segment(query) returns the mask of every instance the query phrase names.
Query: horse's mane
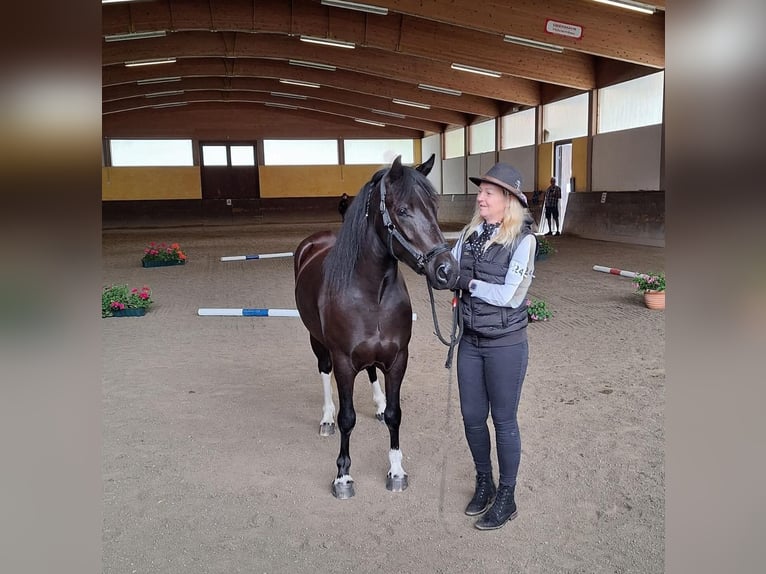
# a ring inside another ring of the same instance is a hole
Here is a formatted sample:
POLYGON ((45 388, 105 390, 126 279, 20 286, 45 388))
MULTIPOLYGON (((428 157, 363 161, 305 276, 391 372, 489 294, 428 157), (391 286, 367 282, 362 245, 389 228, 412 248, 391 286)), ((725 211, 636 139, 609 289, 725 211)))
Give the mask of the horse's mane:
MULTIPOLYGON (((385 168, 376 172, 369 182, 365 184, 350 205, 338 233, 336 242, 324 262, 324 279, 331 291, 342 292, 348 287, 357 263, 361 255, 369 223, 379 210, 379 195, 374 193, 389 168, 385 168), (373 202, 372 195, 376 196, 373 202)), ((392 184, 387 185, 386 192, 395 201, 404 193, 418 193, 425 204, 433 205, 438 196, 431 182, 417 169, 402 165, 403 171, 402 177, 392 184)))

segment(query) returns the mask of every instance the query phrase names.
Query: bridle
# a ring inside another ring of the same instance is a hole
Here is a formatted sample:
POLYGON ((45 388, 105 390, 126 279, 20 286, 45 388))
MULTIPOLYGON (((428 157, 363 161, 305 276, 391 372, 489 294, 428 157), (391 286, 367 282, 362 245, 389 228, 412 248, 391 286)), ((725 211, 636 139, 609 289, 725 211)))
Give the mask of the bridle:
POLYGON ((415 271, 419 274, 424 274, 426 265, 440 254, 451 250, 447 243, 443 243, 436 246, 425 254, 416 249, 412 244, 397 228, 393 222, 385 203, 386 193, 385 177, 389 170, 388 170, 381 176, 380 183, 380 200, 379 209, 383 222, 384 226, 388 231, 388 237, 387 246, 389 254, 396 260, 400 261, 393 250, 393 240, 396 239, 401 246, 412 256, 416 263, 415 271))

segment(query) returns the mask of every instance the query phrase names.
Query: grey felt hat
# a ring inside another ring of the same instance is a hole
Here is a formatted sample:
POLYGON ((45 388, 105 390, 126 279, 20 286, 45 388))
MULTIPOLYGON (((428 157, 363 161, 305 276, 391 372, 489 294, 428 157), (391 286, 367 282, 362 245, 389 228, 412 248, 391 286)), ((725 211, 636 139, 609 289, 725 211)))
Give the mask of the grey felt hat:
POLYGON ((499 162, 492 167, 483 177, 469 177, 469 180, 477 186, 484 182, 490 183, 498 186, 515 196, 521 202, 524 207, 528 207, 528 202, 526 196, 521 192, 522 181, 522 177, 519 171, 511 165, 505 163, 499 162))

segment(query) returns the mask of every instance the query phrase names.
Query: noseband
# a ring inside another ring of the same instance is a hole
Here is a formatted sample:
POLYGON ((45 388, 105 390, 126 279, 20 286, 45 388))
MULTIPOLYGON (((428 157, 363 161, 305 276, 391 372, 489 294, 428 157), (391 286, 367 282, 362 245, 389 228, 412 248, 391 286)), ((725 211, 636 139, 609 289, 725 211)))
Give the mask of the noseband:
POLYGON ((387 245, 389 253, 395 260, 399 260, 393 250, 393 239, 396 239, 399 243, 416 261, 416 267, 415 271, 419 274, 424 274, 426 264, 440 254, 450 250, 449 246, 445 243, 440 244, 431 249, 428 253, 424 254, 415 248, 410 241, 406 239, 393 223, 385 203, 386 194, 385 177, 388 171, 381 176, 380 185, 380 203, 379 208, 383 221, 385 227, 389 232, 387 245))

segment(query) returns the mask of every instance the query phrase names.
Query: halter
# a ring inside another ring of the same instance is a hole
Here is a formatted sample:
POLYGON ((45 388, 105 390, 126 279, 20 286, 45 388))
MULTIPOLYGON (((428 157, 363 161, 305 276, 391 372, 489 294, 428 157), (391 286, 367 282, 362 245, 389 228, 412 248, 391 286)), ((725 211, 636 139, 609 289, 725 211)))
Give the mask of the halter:
POLYGON ((399 243, 415 260, 417 266, 415 270, 418 274, 424 274, 426 264, 439 254, 450 250, 449 246, 445 243, 439 244, 425 254, 417 250, 403 235, 396 227, 391 218, 385 203, 386 192, 385 177, 388 173, 387 170, 380 179, 380 201, 379 210, 382 216, 384 226, 389 232, 387 245, 389 253, 395 260, 399 261, 393 250, 393 239, 395 238, 399 243))

